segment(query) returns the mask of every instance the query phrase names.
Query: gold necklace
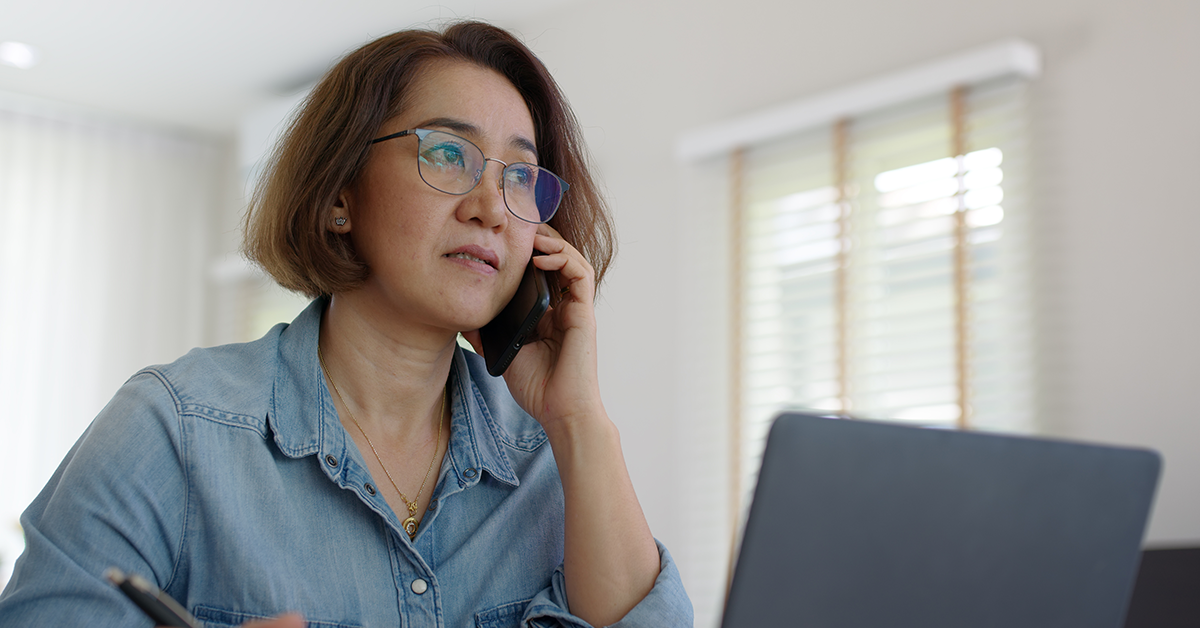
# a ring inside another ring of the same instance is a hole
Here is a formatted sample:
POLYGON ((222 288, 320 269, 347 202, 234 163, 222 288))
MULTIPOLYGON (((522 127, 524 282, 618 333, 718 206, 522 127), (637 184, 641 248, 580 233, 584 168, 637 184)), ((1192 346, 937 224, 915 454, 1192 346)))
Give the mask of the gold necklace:
POLYGON ((410 516, 402 522, 402 527, 411 539, 415 539, 420 522, 416 518, 416 513, 420 497, 426 484, 438 451, 440 447, 441 436, 448 391, 444 386, 441 407, 439 413, 438 433, 431 459, 424 477, 418 491, 411 502, 400 490, 381 459, 371 440, 356 419, 352 411, 342 396, 331 376, 318 344, 318 358, 324 372, 343 406, 345 407, 352 421, 365 438, 377 461, 391 484, 406 506, 410 516))

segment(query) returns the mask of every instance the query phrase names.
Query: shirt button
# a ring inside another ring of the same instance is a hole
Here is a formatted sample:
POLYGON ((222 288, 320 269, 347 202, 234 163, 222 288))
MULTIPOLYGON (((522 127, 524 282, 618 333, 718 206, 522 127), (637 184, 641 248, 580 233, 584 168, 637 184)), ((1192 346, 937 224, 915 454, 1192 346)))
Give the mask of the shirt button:
POLYGON ((376 490, 371 483, 364 483, 364 488, 369 494, 373 496, 376 494, 376 490))
POLYGON ((332 455, 326 455, 325 458, 326 463, 331 467, 337 467, 338 463, 337 459, 332 455))
POLYGON ((436 499, 431 499, 427 506, 427 511, 431 512, 437 510, 438 503, 436 499))
POLYGON ((418 578, 411 583, 411 589, 415 594, 420 595, 427 591, 428 587, 427 582, 423 579, 418 578))
POLYGON ((478 473, 476 469, 472 468, 466 468, 463 473, 464 477, 471 479, 475 478, 478 473))

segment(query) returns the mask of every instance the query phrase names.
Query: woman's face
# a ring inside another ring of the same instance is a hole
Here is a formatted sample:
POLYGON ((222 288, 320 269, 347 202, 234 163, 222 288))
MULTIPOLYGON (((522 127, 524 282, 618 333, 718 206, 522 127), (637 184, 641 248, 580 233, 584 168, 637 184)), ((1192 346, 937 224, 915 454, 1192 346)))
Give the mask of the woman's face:
MULTIPOLYGON (((350 220, 348 224, 357 254, 371 268, 371 276, 358 292, 369 301, 373 310, 392 321, 457 332, 478 329, 494 317, 513 295, 532 252, 532 244, 537 225, 521 221, 507 211, 498 182, 503 165, 488 161, 481 183, 466 195, 456 196, 433 189, 419 176, 417 159, 418 137, 411 135, 373 144, 366 167, 356 182, 339 197, 350 220)), ((448 131, 479 145, 486 157, 504 161, 537 163, 533 120, 521 96, 505 78, 493 71, 465 62, 445 61, 432 63, 414 83, 409 109, 382 125, 379 136, 415 128, 448 131)))

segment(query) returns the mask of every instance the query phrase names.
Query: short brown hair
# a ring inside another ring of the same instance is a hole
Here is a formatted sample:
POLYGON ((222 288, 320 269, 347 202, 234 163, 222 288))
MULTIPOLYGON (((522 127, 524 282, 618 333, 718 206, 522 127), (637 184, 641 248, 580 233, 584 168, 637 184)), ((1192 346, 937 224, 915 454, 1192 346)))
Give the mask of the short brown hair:
POLYGON ((613 222, 591 174, 581 132, 568 103, 544 65, 525 45, 507 31, 481 22, 467 21, 453 24, 443 32, 407 29, 370 42, 342 59, 314 88, 268 161, 247 210, 243 251, 285 288, 313 297, 351 290, 361 285, 371 271, 356 255, 349 237, 328 230, 332 209, 338 194, 355 180, 367 162, 370 143, 385 122, 405 110, 414 80, 435 60, 462 60, 496 71, 510 81, 523 98, 533 119, 540 165, 562 176, 571 186, 550 224, 581 252, 594 268, 598 287, 615 253, 616 243, 613 222))

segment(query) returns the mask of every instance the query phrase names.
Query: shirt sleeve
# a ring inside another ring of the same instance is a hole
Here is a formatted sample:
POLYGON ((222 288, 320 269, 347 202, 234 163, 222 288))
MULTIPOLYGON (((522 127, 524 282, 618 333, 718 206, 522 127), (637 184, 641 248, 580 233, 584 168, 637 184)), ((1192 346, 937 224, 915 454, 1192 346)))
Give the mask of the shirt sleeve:
POLYGON ((27 546, 15 565, 14 574, 0 598, 0 628, 34 626, 150 627, 153 623, 102 576, 110 566, 160 584, 171 581, 186 505, 186 488, 179 456, 176 403, 161 381, 152 375, 141 375, 127 382, 79 439, 48 483, 20 518, 27 546))
MULTIPOLYGON (((693 624, 693 607, 684 587, 677 567, 667 549, 656 539, 660 557, 660 572, 650 592, 618 622, 608 628, 691 628, 693 624)), ((528 606, 522 624, 522 628, 593 628, 589 623, 569 613, 568 608, 564 573, 561 564, 553 573, 550 587, 538 593, 528 606)))

